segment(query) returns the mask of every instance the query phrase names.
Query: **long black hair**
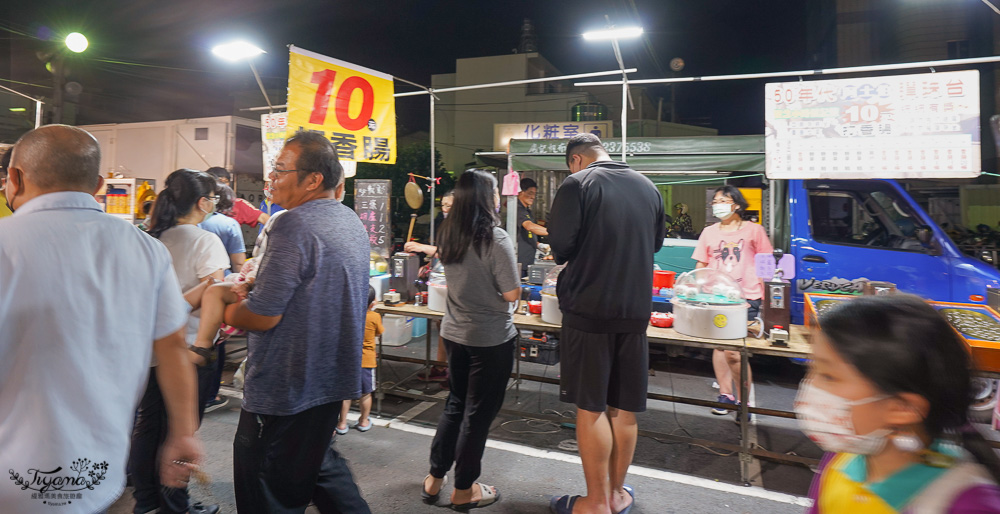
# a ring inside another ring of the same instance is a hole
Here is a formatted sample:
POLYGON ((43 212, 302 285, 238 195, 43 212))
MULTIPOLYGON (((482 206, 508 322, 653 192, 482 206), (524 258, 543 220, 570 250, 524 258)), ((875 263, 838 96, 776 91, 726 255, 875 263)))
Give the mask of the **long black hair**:
POLYGON ((973 397, 970 377, 971 361, 964 343, 943 316, 918 296, 900 295, 864 297, 846 302, 823 314, 819 320, 820 328, 838 354, 857 369, 880 390, 886 394, 913 393, 927 399, 929 409, 923 421, 924 428, 930 438, 937 438, 945 433, 958 434, 964 447, 989 470, 995 481, 1000 482, 1000 461, 983 437, 968 421, 968 411, 973 397))
POLYGON ((493 242, 493 228, 499 224, 499 219, 496 213, 495 196, 497 185, 495 177, 488 172, 476 169, 471 169, 464 172, 459 178, 454 189, 454 198, 452 207, 448 216, 442 224, 439 240, 440 261, 444 264, 460 263, 471 245, 480 257, 484 248, 488 248, 493 242))
POLYGON ((165 182, 165 187, 158 195, 152 211, 148 233, 157 239, 167 230, 177 225, 178 219, 188 214, 197 204, 201 198, 211 196, 216 189, 216 180, 205 172, 188 169, 180 169, 170 173, 165 182))
POLYGON ((746 214, 749 204, 739 189, 731 185, 725 185, 716 189, 713 194, 713 198, 717 194, 721 193, 726 197, 730 198, 738 207, 736 212, 743 220, 747 219, 746 214))

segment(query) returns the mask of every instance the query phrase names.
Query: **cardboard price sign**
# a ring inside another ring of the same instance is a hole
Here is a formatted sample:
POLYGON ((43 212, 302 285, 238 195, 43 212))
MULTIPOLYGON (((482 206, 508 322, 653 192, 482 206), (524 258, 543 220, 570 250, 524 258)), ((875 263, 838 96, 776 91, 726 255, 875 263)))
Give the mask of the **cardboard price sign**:
POLYGON ((288 91, 288 127, 291 132, 302 129, 322 132, 331 140, 341 160, 390 164, 396 163, 396 137, 393 78, 388 75, 292 46, 290 50, 288 91))
POLYGON ((287 134, 287 112, 267 114, 261 114, 261 131, 263 146, 263 177, 265 181, 269 181, 269 175, 273 169, 277 157, 284 144, 287 134))

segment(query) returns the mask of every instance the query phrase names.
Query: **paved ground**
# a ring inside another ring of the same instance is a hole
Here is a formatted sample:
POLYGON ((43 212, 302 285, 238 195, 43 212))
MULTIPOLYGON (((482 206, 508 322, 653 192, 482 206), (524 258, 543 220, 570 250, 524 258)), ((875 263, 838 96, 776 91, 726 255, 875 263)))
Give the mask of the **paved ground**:
MULTIPOLYGON (((641 436, 629 482, 637 490, 637 513, 698 513, 731 512, 768 513, 802 512, 812 472, 803 466, 756 462, 750 488, 740 484, 738 456, 705 448, 641 436)), ((366 435, 353 430, 335 443, 346 456, 374 513, 443 513, 447 497, 437 506, 425 506, 418 497, 421 478, 426 474, 429 446, 441 403, 388 396, 382 401, 383 415, 366 435)), ((549 423, 526 420, 523 416, 501 415, 494 424, 484 460, 483 481, 501 489, 502 501, 484 512, 545 513, 550 495, 585 492, 582 471, 572 446, 574 430, 549 423)), ((194 499, 222 505, 223 512, 235 512, 231 471, 232 441, 238 419, 238 400, 234 399, 226 408, 207 414, 199 434, 205 445, 207 460, 204 467, 214 479, 210 486, 194 485, 191 492, 194 499)), ((650 401, 648 411, 640 416, 641 429, 678 434, 739 444, 739 431, 731 416, 712 416, 706 408, 650 401)), ((669 358, 657 351, 654 355, 655 376, 650 377, 651 392, 714 399, 710 363, 700 354, 669 358)), ((754 359, 756 406, 789 410, 802 370, 785 359, 754 359)), ((752 436, 759 446, 775 452, 819 457, 820 451, 797 431, 793 420, 765 417, 754 420, 752 436)), ((505 408, 529 413, 568 413, 568 406, 558 402, 556 386, 529 382, 508 392, 505 408)), ((396 382, 415 371, 419 366, 385 361, 380 381, 396 382)), ((385 349, 387 353, 424 357, 423 337, 403 347, 385 349)), ((522 363, 522 372, 557 378, 559 367, 522 363)), ((410 391, 444 395, 438 385, 411 381, 403 385, 410 391)), ((114 514, 131 512, 132 496, 129 492, 109 510, 114 514)))
MULTIPOLYGON (((427 471, 427 456, 433 429, 381 419, 375 428, 364 434, 354 431, 337 439, 336 445, 350 460, 352 469, 374 513, 441 513, 448 504, 445 495, 436 507, 420 503, 419 493, 420 481, 427 471)), ((584 486, 581 468, 575 455, 564 452, 551 452, 527 446, 492 440, 484 458, 483 481, 501 489, 502 501, 484 512, 511 513, 546 513, 549 496, 555 494, 582 493, 584 486)), ((804 502, 799 497, 642 467, 636 465, 628 481, 637 491, 636 513, 711 513, 720 512, 775 513, 802 513, 804 502)), ((208 486, 194 485, 191 491, 192 498, 203 502, 220 504, 224 512, 235 513, 231 466, 232 440, 238 418, 238 409, 234 407, 207 414, 200 433, 209 458, 204 466, 214 481, 208 486)), ((133 502, 128 491, 109 511, 113 514, 130 513, 133 502)))

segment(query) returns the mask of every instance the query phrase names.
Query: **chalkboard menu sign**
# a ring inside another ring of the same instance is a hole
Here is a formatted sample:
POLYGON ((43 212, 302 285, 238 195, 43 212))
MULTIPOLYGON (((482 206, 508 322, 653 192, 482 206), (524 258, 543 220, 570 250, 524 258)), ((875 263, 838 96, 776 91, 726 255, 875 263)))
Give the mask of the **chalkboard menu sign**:
POLYGON ((377 251, 383 258, 388 258, 391 241, 390 220, 390 208, 391 180, 371 179, 356 179, 355 183, 354 206, 368 234, 372 251, 377 251))

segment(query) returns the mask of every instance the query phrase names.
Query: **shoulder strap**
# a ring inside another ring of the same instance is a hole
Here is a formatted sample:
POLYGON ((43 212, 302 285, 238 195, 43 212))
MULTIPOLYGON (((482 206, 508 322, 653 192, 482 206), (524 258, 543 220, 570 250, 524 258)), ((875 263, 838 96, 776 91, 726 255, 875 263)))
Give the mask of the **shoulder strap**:
POLYGON ((990 485, 994 483, 987 471, 982 465, 972 462, 963 462, 958 464, 927 486, 917 495, 909 501, 901 511, 914 514, 946 514, 956 499, 967 490, 980 485, 990 485))

